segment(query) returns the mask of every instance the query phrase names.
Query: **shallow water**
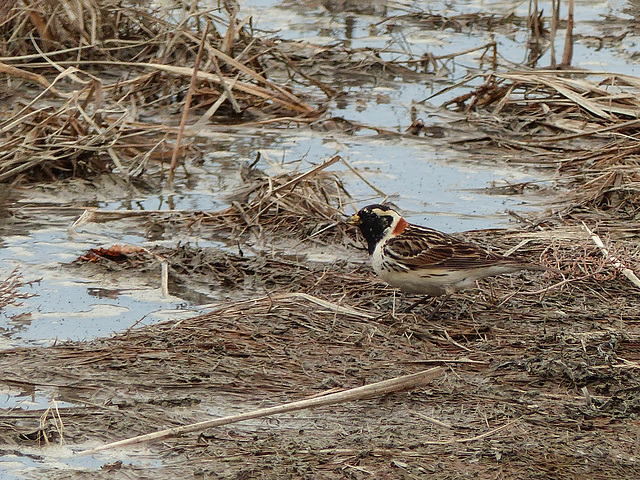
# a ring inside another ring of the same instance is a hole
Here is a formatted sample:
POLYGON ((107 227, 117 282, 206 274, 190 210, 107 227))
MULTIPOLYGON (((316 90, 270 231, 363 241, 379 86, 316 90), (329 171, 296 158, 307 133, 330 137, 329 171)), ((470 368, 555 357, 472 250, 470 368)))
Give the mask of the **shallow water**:
MULTIPOLYGON (((31 192, 19 222, 1 224, 0 271, 6 276, 17 266, 27 281, 42 279, 23 291, 37 295, 24 301, 22 306, 5 308, 0 314, 1 350, 16 346, 49 344, 66 340, 84 340, 125 330, 133 325, 155 322, 188 313, 199 307, 176 297, 161 297, 158 278, 118 278, 111 275, 84 277, 80 270, 65 266, 91 248, 123 243, 149 247, 159 243, 126 222, 88 224, 69 234, 68 228, 83 210, 76 206, 91 205, 106 209, 161 210, 215 210, 225 206, 224 196, 238 183, 236 172, 242 162, 251 162, 259 151, 275 162, 260 164, 265 170, 305 168, 339 154, 399 206, 410 220, 449 232, 506 226, 511 218, 504 211, 538 209, 542 199, 530 194, 511 196, 486 194, 485 187, 528 181, 547 182, 544 172, 486 164, 469 153, 450 149, 442 139, 383 138, 366 129, 352 136, 336 132, 318 132, 307 129, 260 130, 251 135, 202 131, 200 140, 209 151, 202 166, 193 167, 197 180, 178 180, 174 190, 145 193, 114 189, 109 195, 83 192, 75 198, 64 198, 45 190, 31 192)), ((473 29, 432 31, 410 25, 400 33, 379 24, 386 16, 410 13, 424 2, 396 2, 382 13, 329 13, 322 7, 280 8, 279 2, 251 0, 242 3, 241 16, 251 14, 256 28, 277 31, 282 38, 303 39, 321 44, 342 41, 354 48, 390 46, 390 57, 409 50, 414 57, 430 51, 438 56, 475 47, 496 39, 500 56, 518 64, 525 58, 526 30, 507 25, 491 32, 473 29)), ((447 84, 457 81, 478 66, 478 52, 451 61, 451 76, 437 79, 407 81, 397 78, 393 84, 348 86, 349 95, 329 107, 332 115, 401 132, 409 126, 411 105, 421 104, 420 115, 427 124, 447 128, 453 116, 437 106, 462 92, 454 89, 425 103, 420 103, 447 84)), ((574 52, 574 66, 640 76, 639 66, 630 60, 637 50, 637 36, 629 34, 616 45, 600 48, 590 41, 577 41, 574 52)), ((624 1, 596 2, 576 1, 576 32, 599 37, 608 28, 603 19, 609 15, 631 20, 624 1)), ((429 2, 430 13, 448 15, 482 12, 527 17, 528 2, 473 1, 429 2)), ((47 408, 55 392, 40 392, 29 401, 20 391, 9 390, 1 393, 0 408, 47 408)), ((382 200, 369 186, 338 163, 332 169, 341 173, 346 187, 361 205, 382 200)), ((38 462, 28 457, 0 456, 0 474, 37 466, 38 462)), ((162 240, 171 245, 180 240, 208 246, 212 243, 177 232, 175 237, 162 240)), ((75 464, 96 469, 101 463, 94 459, 77 459, 75 464)), ((548 53, 538 64, 548 65, 548 53)))

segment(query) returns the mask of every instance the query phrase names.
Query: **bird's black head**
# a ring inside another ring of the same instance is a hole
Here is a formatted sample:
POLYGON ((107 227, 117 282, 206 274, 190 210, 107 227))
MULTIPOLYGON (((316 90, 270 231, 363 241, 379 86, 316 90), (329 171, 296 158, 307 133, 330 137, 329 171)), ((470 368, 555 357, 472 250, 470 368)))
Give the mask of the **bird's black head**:
POLYGON ((350 224, 358 226, 367 242, 369 254, 373 254, 375 248, 379 241, 383 239, 402 217, 395 211, 386 205, 374 204, 363 208, 349 220, 350 224))

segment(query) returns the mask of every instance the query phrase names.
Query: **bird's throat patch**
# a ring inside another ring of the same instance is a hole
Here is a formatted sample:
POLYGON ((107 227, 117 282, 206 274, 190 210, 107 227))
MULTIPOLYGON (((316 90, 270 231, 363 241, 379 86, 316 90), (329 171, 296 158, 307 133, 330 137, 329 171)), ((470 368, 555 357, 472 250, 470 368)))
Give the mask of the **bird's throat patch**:
POLYGON ((409 225, 407 221, 402 218, 398 221, 398 222, 392 233, 393 233, 394 236, 397 235, 401 234, 406 228, 409 225))

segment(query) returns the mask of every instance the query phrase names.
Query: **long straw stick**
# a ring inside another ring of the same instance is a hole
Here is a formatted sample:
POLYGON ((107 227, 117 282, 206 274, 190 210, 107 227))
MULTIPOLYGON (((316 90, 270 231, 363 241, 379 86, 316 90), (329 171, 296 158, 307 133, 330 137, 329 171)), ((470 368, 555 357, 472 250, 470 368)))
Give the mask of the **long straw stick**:
POLYGON ((443 372, 444 367, 436 367, 431 369, 408 375, 398 377, 364 386, 322 396, 316 396, 302 400, 272 407, 259 409, 244 413, 163 430, 110 443, 88 450, 77 452, 76 456, 90 455, 104 450, 136 444, 145 443, 180 435, 204 430, 210 428, 235 423, 246 420, 264 417, 283 413, 358 400, 416 388, 425 385, 438 376, 443 372))

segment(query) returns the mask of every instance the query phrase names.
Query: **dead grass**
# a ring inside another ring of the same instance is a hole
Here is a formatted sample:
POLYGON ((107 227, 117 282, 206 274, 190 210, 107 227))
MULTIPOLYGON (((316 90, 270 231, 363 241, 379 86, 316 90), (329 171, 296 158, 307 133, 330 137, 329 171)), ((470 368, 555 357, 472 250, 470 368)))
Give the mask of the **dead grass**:
POLYGON ((503 120, 501 125, 518 133, 543 136, 539 143, 548 142, 553 144, 560 143, 564 136, 572 135, 584 137, 602 135, 608 136, 612 132, 631 134, 637 130, 639 124, 628 120, 635 119, 640 108, 636 94, 639 85, 635 77, 613 74, 595 74, 588 71, 576 70, 518 70, 505 73, 493 73, 485 75, 485 82, 471 92, 444 103, 443 107, 456 106, 459 110, 491 112, 496 118, 511 119, 519 118, 520 122, 514 124, 503 120))
POLYGON ((505 151, 505 147, 518 153, 509 158, 510 163, 553 168, 558 172, 557 185, 567 191, 567 200, 559 210, 564 224, 569 218, 609 223, 613 217, 621 221, 637 217, 639 204, 637 171, 639 144, 636 137, 640 130, 640 123, 636 119, 640 109, 638 90, 640 84, 635 77, 577 70, 521 70, 504 73, 485 74, 485 83, 469 92, 443 104, 447 108, 453 108, 474 114, 469 119, 487 133, 486 139, 473 139, 474 149, 484 145, 488 152, 505 151))
MULTIPOLYGON (((89 177, 106 172, 117 171, 126 178, 134 177, 150 167, 169 160, 172 147, 171 142, 159 135, 152 126, 135 126, 128 122, 128 113, 124 110, 105 110, 101 104, 101 95, 95 91, 96 84, 86 87, 86 98, 81 102, 76 98, 67 102, 63 107, 41 107, 27 106, 5 121, 0 127, 0 139, 3 143, 0 149, 0 181, 16 183, 39 181, 51 181, 71 177, 89 177)), ((188 150, 182 149, 183 155, 188 150)))
POLYGON ((21 273, 15 268, 8 276, 7 278, 0 281, 0 310, 1 310, 8 306, 17 306, 21 305, 21 300, 29 298, 34 295, 24 291, 24 288, 38 282, 36 281, 25 282, 21 273))
MULTIPOLYGON (((239 123, 257 120, 270 121, 283 117, 311 121, 319 112, 282 84, 275 83, 264 76, 266 59, 272 47, 252 33, 245 22, 237 19, 235 8, 199 9, 197 3, 188 8, 176 6, 169 9, 146 2, 116 2, 108 0, 63 1, 59 2, 38 1, 25 4, 16 2, 0 20, 0 72, 6 80, 2 94, 13 99, 12 108, 0 109, 0 181, 17 182, 90 175, 115 169, 127 178, 137 177, 154 161, 164 161, 172 147, 166 136, 176 130, 164 125, 167 115, 180 105, 194 76, 192 109, 199 116, 189 122, 201 126, 216 118, 224 123, 239 123), (206 23, 209 27, 200 69, 193 77, 195 57, 206 23)), ((183 157, 189 150, 180 151, 183 157)))
POLYGON ((250 107, 268 114, 271 108, 275 114, 278 108, 302 114, 313 114, 315 110, 286 89, 264 78, 263 59, 270 49, 261 39, 252 34, 246 22, 236 19, 237 11, 230 3, 215 9, 201 8, 196 1, 189 8, 178 4, 168 7, 146 2, 117 2, 110 0, 85 0, 78 2, 63 1, 59 2, 37 2, 24 8, 16 5, 0 26, 0 35, 5 38, 5 62, 19 62, 20 70, 57 73, 71 65, 81 72, 79 78, 87 77, 99 80, 106 91, 114 90, 120 101, 136 102, 138 108, 153 105, 174 103, 174 96, 185 92, 205 25, 209 23, 209 33, 202 62, 202 72, 195 98, 200 108, 208 106, 225 94, 228 106, 237 114, 250 107), (113 73, 122 78, 113 82, 113 73), (132 70, 133 75, 127 77, 124 73, 132 70))
POLYGON ((339 161, 341 157, 337 156, 303 173, 293 172, 270 177, 254 167, 250 167, 242 172, 242 178, 245 185, 229 196, 231 207, 225 211, 202 218, 202 225, 209 228, 222 228, 229 229, 233 238, 251 231, 260 237, 267 232, 301 238, 340 238, 345 236, 345 226, 343 222, 346 216, 344 209, 352 200, 336 174, 323 171, 328 167, 339 161))

